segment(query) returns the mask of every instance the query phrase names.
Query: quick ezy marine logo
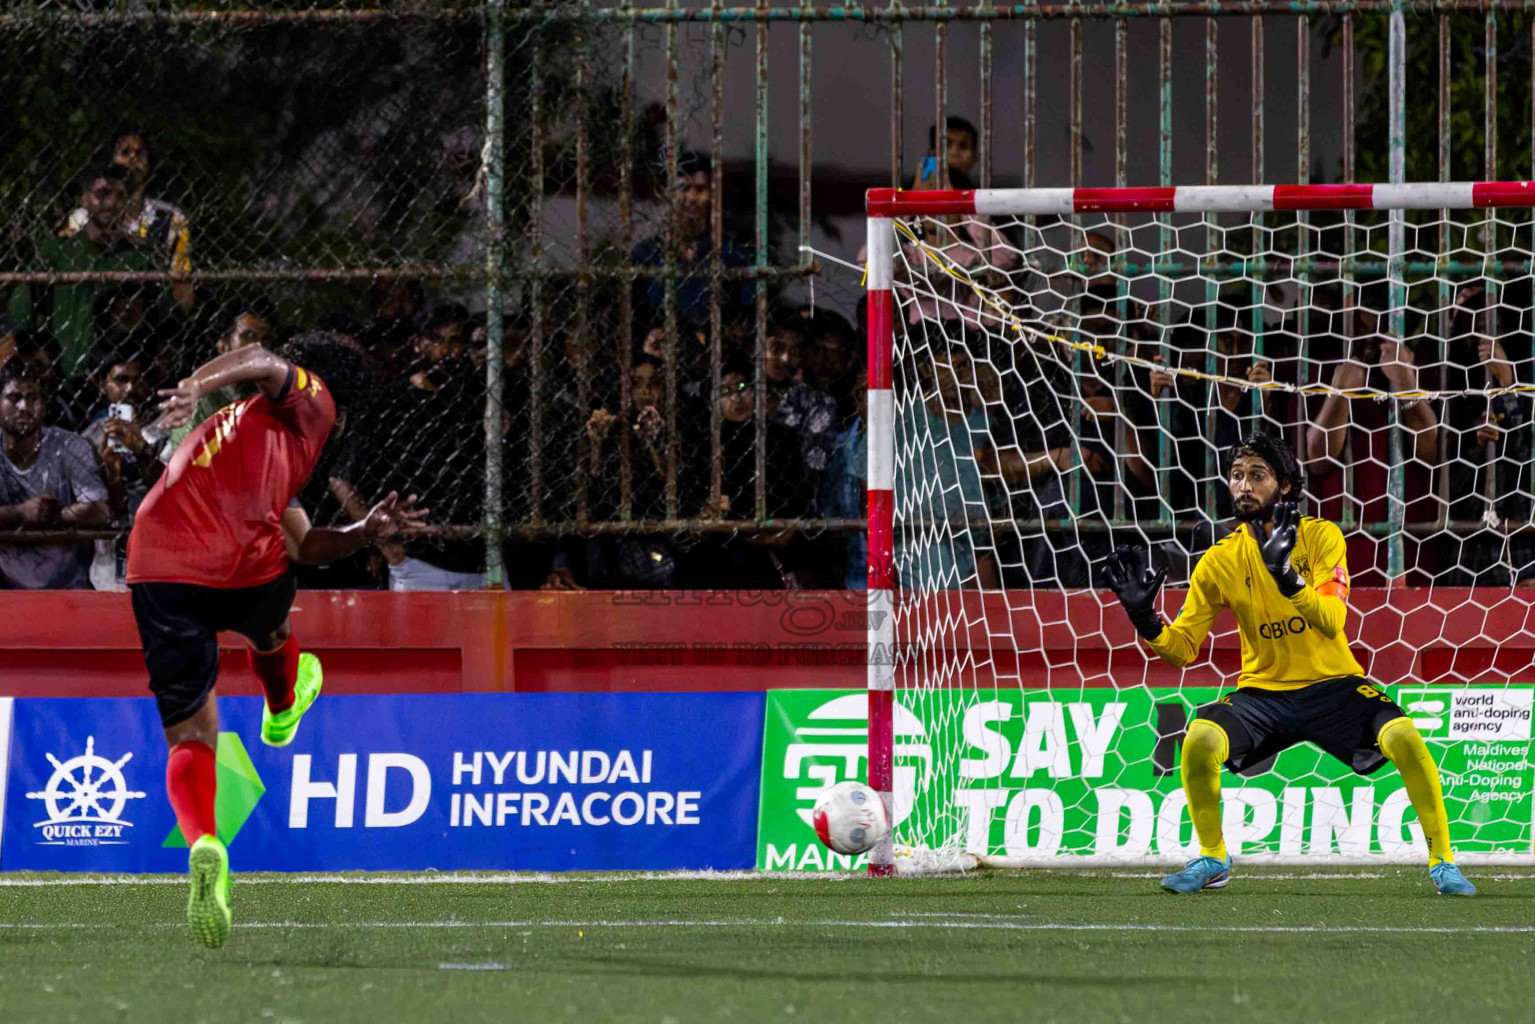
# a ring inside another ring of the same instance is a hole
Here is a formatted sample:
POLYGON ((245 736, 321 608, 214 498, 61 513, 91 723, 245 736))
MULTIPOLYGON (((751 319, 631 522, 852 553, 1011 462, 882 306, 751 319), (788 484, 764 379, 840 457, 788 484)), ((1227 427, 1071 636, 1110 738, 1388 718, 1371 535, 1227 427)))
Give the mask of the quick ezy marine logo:
POLYGON ((133 757, 132 751, 113 762, 95 753, 94 736, 89 736, 83 753, 62 762, 51 752, 45 756, 55 769, 43 790, 24 794, 28 799, 41 800, 47 817, 33 824, 40 832, 39 845, 82 846, 121 845, 126 843, 123 830, 133 824, 121 816, 129 800, 143 798, 146 793, 129 789, 123 768, 133 757))

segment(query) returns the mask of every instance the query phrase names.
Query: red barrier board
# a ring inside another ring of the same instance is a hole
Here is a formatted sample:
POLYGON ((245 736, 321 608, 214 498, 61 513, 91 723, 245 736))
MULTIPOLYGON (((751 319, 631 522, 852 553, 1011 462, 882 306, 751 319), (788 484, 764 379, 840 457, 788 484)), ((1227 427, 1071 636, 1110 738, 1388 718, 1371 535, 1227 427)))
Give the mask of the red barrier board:
MULTIPOLYGON (((421 593, 302 591, 293 612, 296 636, 325 662, 327 693, 736 691, 815 687, 854 688, 864 685, 866 620, 864 595, 844 592, 495 592, 421 593)), ((943 685, 1071 686, 1212 685, 1229 682, 1239 663, 1238 637, 1228 612, 1218 619, 1204 658, 1185 673, 1145 657, 1111 596, 1104 603, 1090 593, 1012 591, 929 595, 909 612, 946 648, 918 658, 929 663, 964 663, 967 649, 980 667, 941 681, 943 685)), ((1382 682, 1535 681, 1535 622, 1523 590, 1353 590, 1348 632, 1371 677, 1382 682)), ((145 693, 145 675, 128 595, 87 592, 0 592, 0 696, 135 696, 145 693)), ((256 694, 238 636, 226 635, 221 693, 256 694)), ((1175 615, 1183 592, 1168 591, 1163 610, 1175 615)))

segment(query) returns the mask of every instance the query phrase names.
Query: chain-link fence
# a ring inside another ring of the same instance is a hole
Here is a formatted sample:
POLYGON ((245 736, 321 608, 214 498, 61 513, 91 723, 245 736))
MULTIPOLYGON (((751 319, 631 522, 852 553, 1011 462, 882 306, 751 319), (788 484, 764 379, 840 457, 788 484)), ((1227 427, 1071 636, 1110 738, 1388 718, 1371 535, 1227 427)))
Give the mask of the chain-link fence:
MULTIPOLYGON (((317 575, 316 582, 357 586, 422 567, 425 583, 478 581, 501 567, 521 586, 555 578, 589 585, 670 584, 721 553, 719 538, 817 514, 816 481, 852 403, 853 328, 833 312, 799 318, 800 297, 785 290, 805 272, 780 195, 755 195, 751 167, 731 166, 707 145, 725 115, 717 74, 750 30, 615 26, 495 3, 248 11, 203 5, 10 8, 0 26, 0 93, 10 137, 0 157, 0 296, 8 300, 3 356, 43 397, 26 399, 11 433, 35 434, 41 477, 10 464, 0 504, 17 506, 10 557, 39 563, 28 585, 84 585, 83 560, 43 542, 87 536, 99 547, 89 577, 99 586, 122 574, 122 532, 180 436, 154 430, 153 394, 221 350, 324 329, 353 340, 370 358, 378 386, 331 445, 301 499, 316 523, 344 521, 390 489, 419 494, 437 526, 408 545, 317 575), (811 371, 837 378, 841 406, 793 379, 811 352, 812 327, 836 336, 811 371), (500 416, 487 416, 487 380, 500 395, 500 416), (487 566, 486 525, 503 536, 487 566), (765 337, 766 347, 775 371, 758 375, 765 337), (487 460, 487 433, 504 457, 487 460)), ((782 585, 784 545, 776 539, 746 548, 761 585, 782 585)), ((239 395, 206 398, 204 416, 239 395)))
MULTIPOLYGON (((1390 4, 1368 0, 1315 17, 1263 0, 1212 10, 1207 5, 794 9, 473 2, 234 4, 213 0, 0 2, 0 226, 0 300, 6 303, 0 358, 29 394, 0 406, 7 455, 0 473, 0 580, 11 586, 112 586, 121 575, 122 535, 175 440, 152 430, 152 393, 224 348, 325 329, 355 342, 371 360, 377 387, 332 443, 301 500, 316 523, 344 522, 391 488, 421 495, 435 522, 428 536, 310 576, 313 585, 442 585, 729 586, 838 585, 858 575, 863 487, 858 274, 816 273, 807 246, 857 262, 865 187, 1310 180, 1373 176, 1373 155, 1400 151, 1381 85, 1390 4), (1217 134, 1217 98, 1236 89, 1251 123, 1217 134), (1264 56, 1287 84, 1265 94, 1264 56), (58 543, 94 540, 94 561, 58 543), (1217 23, 1241 30, 1219 50, 1217 23)), ((1496 134, 1497 112, 1522 105, 1529 80, 1528 15, 1479 6, 1475 15, 1439 12, 1440 177, 1461 162, 1475 82, 1450 81, 1448 54, 1466 48, 1487 89, 1484 178, 1523 158, 1529 119, 1496 134)), ((1432 50, 1433 18, 1413 21, 1411 61, 1432 50)), ((1411 119, 1434 107, 1433 83, 1418 75, 1411 119)))

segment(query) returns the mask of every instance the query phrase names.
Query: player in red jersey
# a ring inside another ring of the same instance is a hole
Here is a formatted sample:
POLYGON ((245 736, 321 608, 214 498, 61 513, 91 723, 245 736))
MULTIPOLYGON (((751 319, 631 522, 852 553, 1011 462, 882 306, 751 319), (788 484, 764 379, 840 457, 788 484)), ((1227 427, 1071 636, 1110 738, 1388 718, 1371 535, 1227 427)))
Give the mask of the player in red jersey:
POLYGON ((138 511, 129 539, 127 577, 148 671, 169 746, 166 789, 190 852, 191 893, 187 918, 198 940, 210 947, 222 946, 232 929, 227 897, 228 854, 215 828, 218 631, 238 632, 249 642, 251 666, 266 693, 261 739, 271 746, 286 746, 321 687, 320 664, 311 653, 300 654, 288 615, 296 592, 291 562, 329 562, 422 522, 425 512, 392 492, 362 520, 344 528, 313 528, 294 498, 313 470, 330 435, 343 430, 347 410, 364 398, 368 377, 361 354, 330 335, 311 332, 285 347, 282 357, 256 345, 238 349, 204 364, 175 388, 162 390, 161 425, 169 430, 189 422, 199 398, 222 387, 252 385, 257 393, 223 408, 188 434, 138 511))

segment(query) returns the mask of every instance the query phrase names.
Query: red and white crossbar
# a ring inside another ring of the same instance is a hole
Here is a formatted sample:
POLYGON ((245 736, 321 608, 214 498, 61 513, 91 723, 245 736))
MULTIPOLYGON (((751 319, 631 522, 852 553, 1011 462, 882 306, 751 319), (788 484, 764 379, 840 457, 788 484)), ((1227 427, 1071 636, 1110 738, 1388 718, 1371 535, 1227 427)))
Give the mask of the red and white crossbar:
POLYGON ((1003 189, 904 191, 885 187, 867 191, 867 213, 871 217, 968 214, 989 215, 1065 215, 1091 213, 1226 213, 1315 210, 1466 209, 1535 207, 1535 182, 1514 181, 1506 182, 1452 182, 1383 184, 1183 186, 1176 187, 1003 189))
MULTIPOLYGON (((894 664, 894 493, 895 434, 892 374, 895 305, 893 295, 894 217, 958 215, 1065 215, 1091 213, 1229 213, 1314 210, 1465 209, 1535 207, 1535 181, 1382 184, 1201 186, 1126 188, 1058 188, 907 191, 880 187, 867 191, 868 388, 867 397, 868 513, 868 784, 882 796, 893 823, 894 664)), ((894 874, 893 843, 888 836, 870 852, 870 875, 894 874)))

